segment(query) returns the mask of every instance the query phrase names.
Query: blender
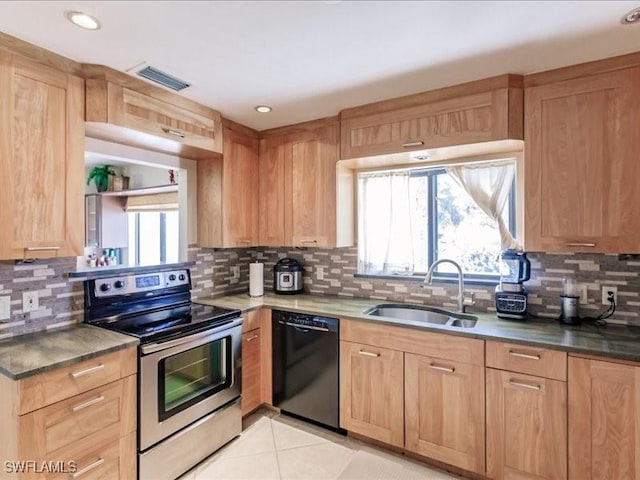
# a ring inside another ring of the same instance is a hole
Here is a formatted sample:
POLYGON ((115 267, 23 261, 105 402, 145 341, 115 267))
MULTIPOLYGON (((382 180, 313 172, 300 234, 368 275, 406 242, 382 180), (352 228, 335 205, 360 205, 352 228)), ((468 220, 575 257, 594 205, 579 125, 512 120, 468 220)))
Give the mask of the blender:
POLYGON ((527 293, 522 283, 530 279, 530 262, 526 257, 526 253, 521 253, 515 250, 508 249, 502 252, 500 259, 500 282, 496 289, 495 294, 496 310, 498 318, 521 320, 526 319, 527 305, 527 293))

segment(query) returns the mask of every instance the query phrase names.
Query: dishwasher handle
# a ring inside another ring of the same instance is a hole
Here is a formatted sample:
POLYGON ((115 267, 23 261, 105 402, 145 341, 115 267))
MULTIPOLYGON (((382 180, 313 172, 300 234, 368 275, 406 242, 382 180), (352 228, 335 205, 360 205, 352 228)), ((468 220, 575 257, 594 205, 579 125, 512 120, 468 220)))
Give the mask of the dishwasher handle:
POLYGON ((331 331, 327 328, 319 327, 304 325, 299 325, 295 323, 291 322, 287 322, 280 320, 279 319, 279 323, 283 325, 293 327, 300 331, 309 331, 313 330, 314 331, 328 332, 331 331))

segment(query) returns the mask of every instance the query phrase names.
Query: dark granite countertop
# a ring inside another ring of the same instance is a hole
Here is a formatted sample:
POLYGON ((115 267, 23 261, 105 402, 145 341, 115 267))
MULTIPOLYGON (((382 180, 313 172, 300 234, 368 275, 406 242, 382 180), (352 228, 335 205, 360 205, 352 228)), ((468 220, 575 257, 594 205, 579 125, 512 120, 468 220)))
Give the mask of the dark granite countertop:
POLYGON ((73 326, 14 337, 0 341, 0 372, 13 380, 17 380, 114 351, 137 345, 139 341, 134 337, 118 333, 105 329, 83 324, 78 324, 73 326))
POLYGON ((167 263, 151 265, 141 265, 137 266, 125 265, 98 267, 94 267, 78 268, 74 271, 68 273, 69 280, 75 281, 79 281, 111 277, 120 275, 141 274, 151 272, 163 271, 189 268, 196 264, 194 261, 186 261, 188 262, 167 263))
POLYGON ((369 315, 362 313, 367 309, 380 303, 393 303, 376 300, 303 294, 290 296, 270 294, 256 298, 250 298, 247 293, 195 300, 195 302, 247 311, 263 307, 333 317, 353 319, 419 329, 480 339, 505 341, 578 353, 636 361, 640 361, 640 327, 623 326, 610 324, 604 327, 597 327, 592 325, 566 326, 554 320, 540 320, 514 321, 498 319, 494 314, 467 312, 478 317, 478 321, 475 327, 471 328, 450 327, 369 315))

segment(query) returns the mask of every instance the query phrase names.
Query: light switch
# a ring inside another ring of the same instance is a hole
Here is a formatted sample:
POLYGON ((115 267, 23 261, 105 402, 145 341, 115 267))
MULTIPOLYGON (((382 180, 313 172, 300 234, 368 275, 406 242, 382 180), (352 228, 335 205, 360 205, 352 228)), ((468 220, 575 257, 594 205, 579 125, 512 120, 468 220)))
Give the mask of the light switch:
POLYGON ((0 321, 6 321, 10 319, 11 313, 11 296, 0 296, 0 321))

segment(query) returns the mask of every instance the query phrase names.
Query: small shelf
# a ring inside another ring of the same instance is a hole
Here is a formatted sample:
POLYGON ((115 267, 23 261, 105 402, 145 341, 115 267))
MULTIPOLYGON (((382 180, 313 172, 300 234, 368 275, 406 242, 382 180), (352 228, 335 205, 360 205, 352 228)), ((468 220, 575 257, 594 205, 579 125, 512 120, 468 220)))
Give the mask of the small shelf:
POLYGON ((139 188, 126 190, 107 192, 100 192, 96 194, 106 196, 137 196, 177 192, 178 190, 178 184, 170 184, 168 185, 164 185, 152 187, 139 188))

